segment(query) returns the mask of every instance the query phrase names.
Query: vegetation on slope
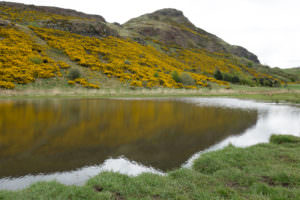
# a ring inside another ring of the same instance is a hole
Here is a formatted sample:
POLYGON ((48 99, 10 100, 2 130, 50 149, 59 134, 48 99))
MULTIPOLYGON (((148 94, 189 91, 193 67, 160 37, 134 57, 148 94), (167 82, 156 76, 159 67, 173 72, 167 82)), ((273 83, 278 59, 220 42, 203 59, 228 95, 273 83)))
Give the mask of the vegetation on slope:
MULTIPOLYGON (((0 37, 2 38, 0 41, 0 50, 1 54, 0 63, 0 88, 11 89, 15 87, 14 83, 21 84, 27 84, 33 82, 37 79, 43 79, 55 77, 61 77, 64 70, 70 67, 69 65, 64 62, 60 61, 56 61, 52 59, 47 55, 45 47, 41 45, 34 41, 32 37, 21 30, 14 26, 9 26, 7 27, 0 27, 0 37)), ((85 81, 81 80, 80 84, 81 84, 85 87, 98 87, 85 81)))
POLYGON ((0 50, 3 54, 0 64, 0 88, 11 89, 17 86, 29 84, 43 79, 60 85, 80 85, 84 87, 96 89, 102 87, 99 83, 108 78, 113 80, 118 79, 121 86, 134 88, 138 87, 151 88, 165 87, 170 88, 182 88, 195 89, 201 87, 208 87, 213 83, 227 87, 231 83, 255 86, 255 85, 277 87, 286 82, 296 81, 293 76, 281 71, 269 70, 263 70, 257 59, 245 49, 229 45, 215 36, 196 27, 179 11, 172 9, 165 9, 131 20, 123 25, 109 24, 100 16, 89 15, 71 10, 49 7, 28 6, 23 4, 0 2, 0 50), (54 51, 61 52, 62 60, 50 55, 54 51), (88 74, 93 74, 94 80, 98 77, 102 78, 90 83, 88 74), (216 73, 220 72, 221 76, 215 77, 216 73), (77 78, 71 75, 77 72, 77 78), (151 26, 154 30, 147 30, 151 26), (170 42, 164 39, 171 38, 170 42))
MULTIPOLYGON (((72 60, 83 66, 88 67, 92 70, 97 71, 101 71, 109 77, 114 77, 118 78, 123 82, 130 82, 130 86, 145 87, 151 88, 155 86, 172 87, 178 88, 185 87, 193 87, 193 85, 184 85, 180 80, 175 80, 172 76, 172 72, 176 71, 179 73, 186 71, 195 81, 195 85, 206 86, 208 81, 226 85, 225 82, 215 80, 213 77, 209 77, 205 75, 192 72, 192 68, 189 66, 172 57, 158 51, 154 48, 150 46, 144 46, 130 40, 127 40, 114 37, 109 37, 101 39, 82 36, 65 32, 49 29, 44 29, 31 27, 38 35, 47 41, 50 46, 63 50, 70 58, 72 60), (75 44, 81 44, 80 46, 75 44)), ((220 66, 226 68, 226 63, 221 59, 210 59, 212 61, 219 62, 220 66)), ((208 59, 210 57, 204 54, 203 59, 208 59)), ((204 66, 209 66, 209 63, 204 66)))
POLYGON ((45 52, 44 48, 33 41, 28 35, 23 32, 18 30, 14 27, 0 27, 0 37, 2 38, 0 41, 1 62, 0 63, 0 87, 9 88, 7 89, 14 88, 14 83, 24 84, 32 82, 37 78, 48 78, 56 76, 61 76, 60 68, 66 68, 69 66, 64 63, 60 63, 56 62, 48 57, 45 52))
MULTIPOLYGON (((245 66, 241 65, 244 69, 243 71, 224 55, 209 53, 203 50, 187 50, 179 48, 170 55, 161 52, 150 46, 144 46, 130 40, 122 39, 114 37, 108 37, 101 39, 73 34, 68 32, 44 28, 31 27, 30 28, 39 36, 48 42, 49 46, 63 51, 73 61, 94 71, 100 71, 109 77, 119 78, 121 82, 128 83, 132 86, 137 87, 153 87, 196 88, 196 86, 207 86, 207 82, 214 82, 223 85, 227 85, 227 83, 212 77, 213 72, 217 69, 227 73, 233 73, 246 78, 251 77, 251 71, 255 77, 266 77, 272 79, 270 76, 253 72, 245 66), (182 75, 186 80, 177 79, 172 76, 173 71, 182 75), (186 81, 189 79, 193 81, 186 81)), ((3 52, 10 56, 10 52, 5 50, 7 46, 13 43, 14 38, 19 38, 19 41, 25 42, 31 52, 27 53, 18 52, 13 56, 26 55, 21 58, 9 58, 2 61, 13 66, 15 64, 8 61, 23 60, 22 65, 17 66, 19 70, 23 70, 23 65, 29 67, 28 73, 32 73, 30 81, 16 82, 21 84, 25 84, 33 81, 37 78, 47 78, 55 76, 54 72, 61 76, 59 68, 52 69, 51 73, 43 72, 46 75, 35 74, 38 65, 47 67, 56 62, 42 57, 40 55, 47 56, 41 45, 35 43, 32 38, 25 33, 15 27, 1 28, 3 40, 1 40, 3 52), (35 55, 28 54, 34 51, 34 45, 39 48, 35 55), (33 62, 34 67, 30 67, 28 60, 33 62), (11 30, 11 36, 4 31, 11 30)), ((69 80, 70 84, 78 83, 86 87, 97 88, 98 86, 88 83, 85 79, 79 78, 76 80, 69 80)), ((69 68, 67 64, 59 61, 61 68, 69 68)), ((12 82, 17 80, 4 79, 5 81, 12 82)), ((19 49, 23 49, 16 45, 12 48, 19 49)), ((23 43, 19 42, 20 46, 23 43)))
MULTIPOLYGON (((221 39, 216 36, 205 31, 195 26, 185 17, 181 11, 174 9, 161 9, 161 10, 132 19, 123 25, 123 29, 130 30, 131 34, 128 36, 134 39, 134 38, 138 37, 139 40, 143 40, 147 41, 149 38, 154 39, 161 41, 166 44, 175 44, 184 48, 196 48, 205 49, 211 52, 217 52, 231 54, 248 59, 256 63, 259 63, 258 57, 249 52, 245 49, 241 47, 235 46, 230 45, 221 39)), ((125 30, 120 30, 120 35, 124 34, 125 30)))
POLYGON ((230 146, 218 151, 204 154, 195 161, 191 169, 180 169, 170 172, 163 176, 146 173, 135 177, 109 172, 100 173, 99 175, 91 179, 83 186, 65 186, 56 182, 40 183, 35 184, 25 190, 14 192, 4 191, 0 191, 0 199, 262 199, 299 199, 300 193, 300 156, 299 152, 300 148, 300 139, 292 136, 272 136, 270 144, 261 144, 243 149, 230 146))
POLYGON ((300 81, 300 67, 295 67, 297 68, 291 68, 285 69, 283 70, 287 72, 287 73, 292 75, 293 76, 297 76, 293 78, 295 79, 294 80, 298 81, 299 83, 300 81))
POLYGON ((39 6, 21 4, 17 3, 5 2, 0 2, 0 19, 7 20, 13 23, 16 23, 24 25, 33 25, 41 27, 54 28, 54 29, 63 30, 75 33, 92 36, 107 36, 112 35, 117 36, 116 31, 110 28, 103 17, 96 15, 90 15, 79 12, 72 10, 53 7, 39 6))
POLYGON ((67 20, 84 19, 84 18, 68 15, 63 15, 54 13, 44 12, 35 8, 34 6, 27 6, 20 4, 8 3, 2 2, 0 5, 0 15, 2 19, 9 20, 16 23, 29 23, 43 21, 52 21, 54 22, 58 20, 67 20))
POLYGON ((267 74, 271 74, 274 78, 277 78, 281 80, 282 82, 287 83, 295 83, 300 82, 300 70, 297 68, 283 69, 277 68, 279 67, 272 68, 268 66, 255 66, 254 69, 259 72, 267 74))
MULTIPOLYGON (((248 51, 243 47, 231 45, 216 36, 196 27, 184 16, 182 12, 174 9, 164 9, 138 17, 130 20, 126 23, 122 25, 122 27, 118 29, 121 36, 129 37, 139 42, 152 44, 153 40, 159 41, 165 45, 178 46, 187 49, 199 49, 222 54, 228 56, 237 63, 245 65, 252 71, 270 75, 284 82, 292 82, 294 77, 282 70, 278 69, 273 69, 267 66, 261 65, 256 55, 248 51)), ((269 82, 269 79, 265 79, 257 82, 260 84, 265 81, 269 82)))

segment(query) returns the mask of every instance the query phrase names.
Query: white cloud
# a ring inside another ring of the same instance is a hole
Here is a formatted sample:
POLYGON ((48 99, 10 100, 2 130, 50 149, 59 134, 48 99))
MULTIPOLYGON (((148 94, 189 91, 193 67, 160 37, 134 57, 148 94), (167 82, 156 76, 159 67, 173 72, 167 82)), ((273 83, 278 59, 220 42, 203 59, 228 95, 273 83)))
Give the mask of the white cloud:
POLYGON ((108 0, 104 1, 88 0, 83 1, 65 0, 15 0, 18 2, 40 5, 55 6, 74 9, 88 13, 102 15, 107 21, 123 23, 131 18, 163 8, 169 7, 178 9, 183 11, 186 16, 197 26, 220 37, 229 43, 244 46, 258 56, 262 63, 272 66, 287 67, 300 66, 300 39, 298 38, 300 34, 300 14, 299 10, 300 4, 299 0, 202 0, 154 0, 150 1, 130 0, 123 1, 121 0, 108 0))

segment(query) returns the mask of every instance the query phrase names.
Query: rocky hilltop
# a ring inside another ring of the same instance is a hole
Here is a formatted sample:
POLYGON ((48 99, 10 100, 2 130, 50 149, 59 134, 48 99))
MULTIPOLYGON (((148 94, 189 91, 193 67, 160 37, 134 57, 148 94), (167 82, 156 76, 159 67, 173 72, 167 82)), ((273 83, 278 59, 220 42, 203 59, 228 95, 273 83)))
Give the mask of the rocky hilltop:
POLYGON ((183 12, 175 9, 162 9, 150 14, 147 14, 130 20, 123 25, 124 29, 132 32, 131 37, 138 36, 139 39, 143 38, 145 40, 149 39, 149 38, 158 40, 167 44, 175 44, 180 46, 184 48, 203 48, 213 52, 217 52, 228 53, 233 54, 240 57, 244 57, 256 63, 259 63, 257 56, 242 47, 237 46, 233 46, 227 43, 218 37, 199 28, 198 28, 193 24, 184 16, 183 12))
POLYGON ((164 9, 132 19, 123 24, 113 23, 108 23, 102 16, 85 14, 74 10, 52 7, 28 5, 16 3, 0 2, 0 51, 3 55, 0 59, 0 88, 12 89, 16 87, 24 88, 24 85, 35 85, 43 87, 46 82, 58 87, 80 87, 93 88, 122 86, 134 88, 138 87, 155 88, 159 87, 195 89, 201 87, 208 87, 213 84, 229 87, 230 83, 238 84, 272 86, 278 86, 285 82, 296 81, 298 77, 278 69, 274 70, 270 67, 261 65, 256 55, 239 46, 230 45, 218 37, 197 27, 184 16, 183 12, 175 9, 164 9))

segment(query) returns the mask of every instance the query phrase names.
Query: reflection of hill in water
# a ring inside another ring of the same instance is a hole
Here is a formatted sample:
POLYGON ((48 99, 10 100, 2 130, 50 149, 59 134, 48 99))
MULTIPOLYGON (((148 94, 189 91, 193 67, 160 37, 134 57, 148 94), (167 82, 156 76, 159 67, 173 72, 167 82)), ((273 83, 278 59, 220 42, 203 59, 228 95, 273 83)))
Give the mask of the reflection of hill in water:
POLYGON ((20 176, 28 174, 45 173, 70 170, 88 165, 99 164, 109 157, 114 157, 123 155, 132 160, 164 170, 178 167, 194 153, 207 147, 219 141, 232 134, 240 133, 255 123, 257 119, 257 113, 253 111, 247 111, 236 109, 230 109, 210 107, 200 107, 176 101, 126 100, 57 100, 47 101, 43 100, 30 102, 9 102, 0 104, 0 177, 11 176, 20 176))

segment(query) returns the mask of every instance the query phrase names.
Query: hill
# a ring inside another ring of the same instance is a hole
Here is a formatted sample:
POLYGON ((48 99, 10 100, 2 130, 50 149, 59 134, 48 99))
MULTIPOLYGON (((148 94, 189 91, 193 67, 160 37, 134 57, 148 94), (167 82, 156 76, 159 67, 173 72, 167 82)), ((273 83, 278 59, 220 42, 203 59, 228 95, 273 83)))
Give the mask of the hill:
POLYGON ((205 31, 195 26, 185 17, 181 11, 174 9, 162 9, 150 14, 147 14, 134 19, 129 20, 128 22, 123 25, 124 29, 129 30, 140 39, 149 40, 157 40, 167 44, 180 46, 184 48, 192 48, 205 49, 212 52, 220 52, 232 54, 240 57, 244 57, 256 63, 259 63, 257 56, 249 52, 243 47, 235 46, 230 45, 221 39, 216 36, 205 31))
POLYGON ((0 49, 2 56, 0 60, 0 87, 8 89, 18 88, 22 89, 28 85, 36 87, 78 87, 95 88, 128 87, 133 88, 137 87, 154 88, 162 87, 173 88, 192 88, 206 87, 215 84, 227 87, 231 83, 248 85, 277 86, 285 82, 290 82, 298 80, 293 74, 287 73, 280 69, 275 70, 261 65, 256 55, 241 47, 231 45, 214 35, 194 26, 180 11, 173 9, 164 9, 132 19, 122 25, 115 23, 108 23, 102 16, 90 15, 67 9, 20 4, 16 3, 0 2, 0 49))
POLYGON ((293 68, 284 69, 285 72, 291 74, 292 74, 298 77, 298 79, 295 79, 299 81, 300 79, 300 67, 295 67, 293 68))

